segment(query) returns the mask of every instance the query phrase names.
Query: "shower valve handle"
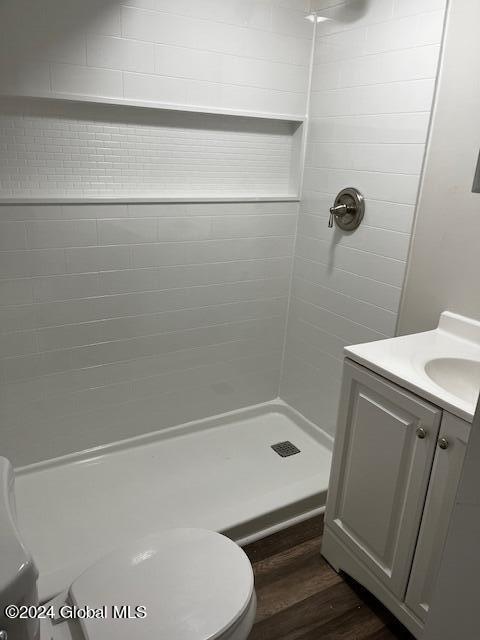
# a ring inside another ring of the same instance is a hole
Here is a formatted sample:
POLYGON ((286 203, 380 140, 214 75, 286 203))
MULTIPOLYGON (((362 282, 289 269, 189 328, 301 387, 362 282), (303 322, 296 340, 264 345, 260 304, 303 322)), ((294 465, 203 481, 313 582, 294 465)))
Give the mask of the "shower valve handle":
POLYGON ((346 204, 340 204, 330 208, 330 215, 328 225, 329 229, 333 227, 334 216, 341 216, 345 215, 348 211, 348 208, 346 204))
POLYGON ((331 228, 336 224, 339 229, 347 231, 354 231, 359 225, 363 218, 365 206, 362 194, 356 188, 350 187, 342 190, 335 199, 334 204, 329 210, 330 214, 328 223, 328 227, 331 228))

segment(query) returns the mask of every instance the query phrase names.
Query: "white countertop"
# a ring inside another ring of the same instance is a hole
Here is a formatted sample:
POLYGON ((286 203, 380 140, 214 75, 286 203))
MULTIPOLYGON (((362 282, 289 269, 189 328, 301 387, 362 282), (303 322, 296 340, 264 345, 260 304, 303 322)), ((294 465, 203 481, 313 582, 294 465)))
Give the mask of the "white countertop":
MULTIPOLYGON (((480 363, 480 322, 448 312, 441 313, 438 327, 430 331, 346 347, 344 351, 347 357, 442 408, 471 423, 476 407, 476 403, 467 401, 452 393, 434 382, 426 372, 425 366, 429 361, 442 358, 463 359, 480 363)), ((462 384, 462 380, 456 379, 457 384, 462 384)))

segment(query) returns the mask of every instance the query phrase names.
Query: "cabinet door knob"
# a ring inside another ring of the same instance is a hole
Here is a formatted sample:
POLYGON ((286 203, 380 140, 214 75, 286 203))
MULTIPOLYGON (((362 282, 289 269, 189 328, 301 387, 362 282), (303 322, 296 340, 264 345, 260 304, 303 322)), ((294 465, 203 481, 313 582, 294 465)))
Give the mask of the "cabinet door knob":
POLYGON ((440 437, 438 441, 438 446, 442 449, 444 450, 448 448, 449 444, 449 442, 447 438, 445 437, 440 437))
POLYGON ((427 434, 426 430, 422 427, 418 427, 416 430, 416 434, 419 439, 423 439, 425 438, 427 434))

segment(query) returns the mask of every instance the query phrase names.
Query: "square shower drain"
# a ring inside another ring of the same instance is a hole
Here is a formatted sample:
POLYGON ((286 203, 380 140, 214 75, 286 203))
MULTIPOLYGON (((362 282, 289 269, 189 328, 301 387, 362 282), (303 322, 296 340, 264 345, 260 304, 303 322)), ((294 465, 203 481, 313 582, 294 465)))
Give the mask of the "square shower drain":
POLYGON ((288 457, 300 453, 300 449, 297 448, 294 444, 289 441, 285 441, 270 446, 279 456, 284 457, 288 457))

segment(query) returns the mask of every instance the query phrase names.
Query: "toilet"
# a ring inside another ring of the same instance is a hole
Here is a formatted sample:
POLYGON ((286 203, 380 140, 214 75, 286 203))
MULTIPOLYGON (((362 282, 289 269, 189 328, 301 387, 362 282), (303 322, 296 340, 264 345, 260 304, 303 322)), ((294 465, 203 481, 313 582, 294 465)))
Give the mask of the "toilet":
POLYGON ((170 529, 133 541, 103 557, 77 577, 67 590, 43 605, 43 618, 9 620, 5 614, 5 606, 12 605, 23 608, 38 606, 37 579, 38 573, 33 559, 23 543, 16 521, 13 468, 7 459, 0 457, 0 633, 4 631, 9 640, 142 640, 246 640, 253 624, 256 610, 256 599, 252 567, 243 550, 231 540, 216 532, 194 528, 170 529))

